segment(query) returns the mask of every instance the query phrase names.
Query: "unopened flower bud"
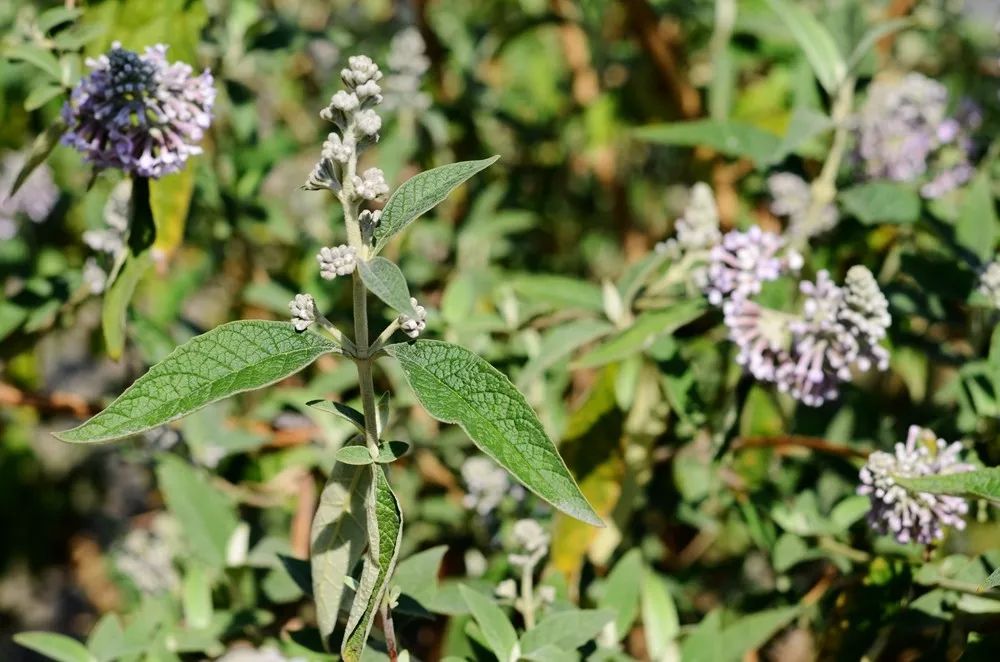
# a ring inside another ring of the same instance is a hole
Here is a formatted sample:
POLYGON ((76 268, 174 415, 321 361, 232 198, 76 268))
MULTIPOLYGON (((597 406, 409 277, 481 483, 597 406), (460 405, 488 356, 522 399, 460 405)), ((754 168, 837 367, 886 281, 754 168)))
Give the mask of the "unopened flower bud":
POLYGON ((426 309, 417 302, 416 298, 411 297, 410 301, 413 306, 416 313, 416 318, 402 313, 398 318, 401 330, 412 338, 417 338, 426 326, 426 309))
POLYGON ((289 309, 292 316, 292 323, 295 330, 300 332, 305 330, 315 322, 317 318, 317 312, 314 299, 310 294, 297 294, 289 304, 289 309))
POLYGON ((388 193, 389 189, 382 170, 375 168, 368 168, 361 176, 355 175, 353 181, 355 192, 358 196, 366 200, 374 200, 383 197, 388 193))
POLYGON ((345 276, 351 274, 355 269, 357 258, 356 248, 346 245, 322 248, 317 256, 320 268, 320 274, 323 279, 332 280, 338 276, 345 276))

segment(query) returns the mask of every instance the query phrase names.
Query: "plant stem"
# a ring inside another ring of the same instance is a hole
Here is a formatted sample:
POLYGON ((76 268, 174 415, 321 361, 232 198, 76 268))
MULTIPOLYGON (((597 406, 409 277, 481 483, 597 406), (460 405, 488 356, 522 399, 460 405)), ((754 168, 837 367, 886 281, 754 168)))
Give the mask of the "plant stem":
POLYGON ((533 591, 533 578, 534 564, 529 563, 524 565, 522 569, 521 584, 521 593, 520 598, 525 628, 527 630, 533 629, 535 625, 535 607, 533 591))
POLYGON ((382 627, 386 640, 387 653, 391 662, 396 662, 398 659, 398 649, 391 612, 387 604, 383 603, 380 609, 380 614, 382 622, 382 627))
POLYGON ((362 399, 366 433, 365 434, 366 445, 373 454, 377 454, 378 445, 377 416, 372 373, 372 360, 369 354, 369 346, 367 310, 367 289, 356 270, 353 275, 353 289, 355 344, 357 349, 357 357, 355 363, 357 367, 359 383, 362 399))
POLYGON ((846 150, 849 133, 849 120, 852 110, 856 82, 853 76, 847 76, 839 86, 831 111, 831 119, 835 128, 834 138, 819 175, 812 183, 810 203, 805 216, 792 238, 792 244, 800 249, 811 236, 817 232, 822 219, 824 209, 833 202, 837 192, 836 185, 836 178, 846 150))

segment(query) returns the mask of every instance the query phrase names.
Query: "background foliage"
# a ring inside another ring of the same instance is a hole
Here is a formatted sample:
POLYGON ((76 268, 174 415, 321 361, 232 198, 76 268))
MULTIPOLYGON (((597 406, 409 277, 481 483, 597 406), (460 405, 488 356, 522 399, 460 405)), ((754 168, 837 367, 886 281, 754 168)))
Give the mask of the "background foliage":
MULTIPOLYGON (((595 659, 738 659, 757 650, 764 659, 984 659, 999 646, 1000 604, 986 577, 1000 565, 1000 527, 995 506, 974 499, 968 527, 932 550, 874 535, 863 522, 869 500, 855 494, 858 469, 869 450, 891 448, 914 423, 965 445, 985 467, 1000 463, 1000 340, 996 313, 975 290, 978 270, 995 255, 997 241, 998 13, 990 2, 796 2, 832 36, 829 43, 780 19, 784 3, 633 0, 195 1, 104 0, 61 12, 59 3, 14 1, 0 7, 5 56, 0 73, 0 149, 6 191, 20 155, 56 121, 66 87, 115 39, 132 49, 167 42, 172 58, 211 68, 219 94, 204 154, 154 187, 152 204, 159 231, 149 272, 136 275, 135 293, 91 294, 83 232, 102 228, 115 174, 93 177, 74 151, 56 146, 48 162, 58 195, 46 218, 5 220, 0 248, 0 659, 30 659, 9 635, 43 628, 85 639, 97 660, 218 657, 233 646, 272 646, 289 656, 322 659, 311 633, 316 620, 300 574, 321 479, 351 426, 305 405, 316 397, 349 402, 357 395, 353 367, 331 356, 275 387, 214 404, 168 428, 112 448, 65 446, 50 435, 94 413, 178 343, 234 318, 284 319, 295 292, 320 290, 314 255, 335 242, 336 207, 300 189, 326 132, 320 117, 346 56, 364 52, 384 64, 393 34, 416 25, 432 64, 422 83, 431 109, 390 112, 374 155, 394 187, 422 168, 498 154, 502 157, 387 247, 430 312, 428 334, 468 346, 507 373, 525 392, 608 528, 592 529, 511 488, 493 509, 476 511, 463 467, 476 450, 461 430, 421 415, 401 373, 380 373, 380 389, 394 392, 390 435, 415 445, 392 474, 408 528, 401 541, 397 635, 416 658, 485 658, 507 645, 475 602, 515 572, 508 558, 513 521, 530 516, 544 523, 553 538, 541 580, 554 594, 548 618, 576 603, 590 619, 545 640, 595 659), (838 401, 812 410, 742 376, 718 312, 705 308, 698 293, 669 307, 638 295, 655 243, 670 236, 693 183, 705 180, 714 188, 723 228, 783 225, 769 210, 765 176, 779 169, 814 179, 828 154, 837 56, 850 62, 862 99, 876 73, 920 71, 981 108, 975 178, 953 194, 925 203, 910 186, 866 181, 849 153, 837 176, 840 223, 809 245, 808 270, 828 269, 839 278, 855 263, 869 266, 890 300, 890 369, 845 386, 838 401), (113 295, 126 322, 116 340, 100 327, 113 295)), ((350 288, 334 285, 322 306, 336 323, 348 324, 350 288)))

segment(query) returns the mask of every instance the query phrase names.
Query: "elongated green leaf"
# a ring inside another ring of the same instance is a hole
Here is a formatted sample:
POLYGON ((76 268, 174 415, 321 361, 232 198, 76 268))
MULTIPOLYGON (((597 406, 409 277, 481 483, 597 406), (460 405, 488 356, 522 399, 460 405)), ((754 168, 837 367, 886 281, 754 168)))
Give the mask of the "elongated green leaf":
MULTIPOLYGON (((365 557, 366 568, 363 572, 362 583, 366 582, 364 574, 374 572, 374 584, 364 606, 357 598, 352 608, 346 630, 347 634, 342 649, 342 657, 347 662, 360 660, 374 620, 374 614, 379 608, 389 584, 389 580, 397 562, 402 531, 402 514, 397 500, 390 488, 383 468, 374 468, 375 480, 373 487, 374 509, 369 509, 368 518, 369 556, 365 557)), ((360 588, 357 597, 362 595, 360 588)))
POLYGON ((898 18, 878 23, 868 30, 862 37, 852 51, 847 60, 847 68, 852 71, 859 66, 867 54, 879 40, 895 32, 912 26, 915 22, 913 18, 898 18))
POLYGON ((603 593, 598 603, 599 608, 610 610, 615 614, 615 629, 617 640, 622 639, 627 635, 639 614, 640 590, 647 583, 643 581, 643 565, 642 554, 639 549, 631 549, 615 565, 606 580, 603 593))
POLYGON ((649 347, 656 338, 670 333, 699 317, 705 311, 705 303, 700 300, 689 300, 677 304, 666 309, 642 313, 631 326, 588 352, 574 364, 578 367, 596 367, 627 358, 649 347))
POLYGON ((62 72, 59 60, 49 51, 40 47, 27 44, 20 44, 6 48, 3 55, 10 60, 22 61, 32 65, 56 82, 61 80, 62 72))
POLYGON ((490 648, 500 662, 514 662, 518 656, 519 647, 516 631, 508 618, 501 608, 490 598, 474 590, 462 585, 460 589, 462 597, 468 606, 490 648))
POLYGON ((383 209, 380 221, 374 232, 375 252, 380 251, 392 236, 401 231, 418 217, 438 204, 456 187, 498 160, 498 155, 487 159, 454 163, 420 173, 402 184, 391 196, 383 209))
POLYGON ((8 194, 10 196, 14 196, 31 174, 48 156, 58 143, 60 139, 67 129, 65 122, 60 118, 51 123, 33 142, 27 159, 17 176, 8 194))
POLYGON ((707 146, 729 156, 750 158, 758 167, 767 165, 775 154, 779 152, 782 141, 779 136, 747 123, 734 120, 719 121, 708 119, 645 126, 635 130, 636 137, 647 142, 679 146, 707 146))
POLYGON ((443 558, 448 548, 442 545, 425 550, 411 556, 399 563, 393 575, 393 585, 399 588, 401 595, 398 607, 395 611, 402 611, 414 615, 427 616, 439 591, 438 575, 443 558))
POLYGON ((767 0, 770 5, 786 25, 804 53, 820 83, 828 93, 834 94, 847 73, 847 65, 831 34, 817 19, 798 3, 787 0, 767 0))
POLYGON ((541 302, 557 308, 581 308, 598 312, 603 312, 603 300, 601 288, 584 280, 549 274, 525 274, 517 277, 510 281, 510 285, 514 291, 532 302, 541 302))
POLYGON ((667 586, 663 579, 650 570, 646 570, 643 580, 641 596, 642 616, 647 648, 652 659, 663 659, 674 643, 679 633, 679 621, 675 604, 667 586))
POLYGON ((526 654, 534 653, 547 646, 552 646, 561 650, 572 650, 578 648, 597 636, 604 626, 615 618, 615 612, 608 610, 580 610, 572 609, 555 613, 544 618, 533 628, 524 633, 520 641, 521 651, 526 654))
POLYGON ((312 590, 316 602, 318 626, 324 645, 330 648, 329 638, 334 631, 340 612, 349 612, 354 593, 345 582, 357 562, 363 555, 368 545, 367 510, 372 491, 373 474, 370 466, 353 466, 339 463, 334 465, 328 481, 321 494, 319 504, 312 523, 311 540, 312 590))
POLYGON ((799 107, 794 110, 778 151, 772 156, 770 163, 774 164, 779 163, 788 155, 794 153, 801 147, 813 139, 830 130, 833 126, 832 120, 825 114, 808 107, 799 107))
POLYGON ((439 420, 460 425, 480 449, 499 463, 528 488, 560 510, 583 521, 599 526, 603 524, 581 492, 552 441, 548 437, 536 415, 508 378, 481 358, 464 348, 440 341, 418 340, 412 343, 391 345, 386 352, 398 359, 408 382, 427 411, 439 420))
POLYGON ((81 643, 71 638, 59 634, 44 632, 25 632, 14 635, 13 640, 18 644, 44 655, 57 662, 97 662, 94 658, 81 643))
POLYGON ((106 613, 95 625, 88 638, 86 647, 98 662, 112 662, 129 656, 138 655, 148 648, 148 642, 138 642, 131 639, 127 636, 119 617, 113 613, 106 613))
POLYGON ((1000 584, 1000 566, 992 572, 978 589, 980 592, 998 587, 1000 584))
POLYGON ((532 383, 549 368, 570 355, 578 348, 609 333, 614 327, 610 324, 601 320, 581 319, 572 321, 549 330, 543 335, 539 348, 538 355, 525 365, 518 377, 518 384, 523 388, 532 383))
POLYGON ((352 424, 357 430, 363 434, 365 433, 365 425, 364 414, 350 406, 343 403, 323 400, 311 400, 305 404, 318 410, 333 414, 352 424))
POLYGON ((986 262, 994 257, 997 240, 1000 236, 1000 222, 995 209, 991 178, 985 171, 976 176, 972 183, 967 189, 960 208, 955 232, 957 241, 981 259, 986 262))
POLYGON ((26 98, 24 102, 24 108, 28 111, 33 111, 43 106, 49 101, 63 93, 63 88, 59 85, 54 83, 36 86, 26 98))
POLYGON ((193 629, 199 630, 207 628, 210 624, 212 615, 212 607, 211 584, 203 566, 196 561, 188 564, 183 583, 182 604, 186 626, 193 629))
POLYGON ((168 507, 180 523, 186 539, 194 555, 212 567, 221 568, 225 566, 229 541, 238 524, 235 508, 229 499, 211 485, 207 473, 190 465, 175 455, 163 455, 156 469, 158 483, 168 507))
POLYGON ((862 223, 868 225, 885 223, 906 224, 915 222, 920 216, 921 201, 915 190, 904 184, 886 181, 878 181, 856 185, 840 193, 838 197, 845 210, 854 216, 862 223))
POLYGON ((413 317, 417 316, 412 303, 409 290, 404 276, 398 267, 391 261, 382 257, 374 257, 370 261, 358 260, 357 268, 362 280, 369 290, 385 303, 397 311, 413 317))
POLYGON ((721 638, 723 643, 723 660, 742 660, 746 654, 759 648, 769 641, 775 634, 793 620, 800 612, 800 608, 795 606, 770 609, 743 616, 734 622, 726 625, 723 629, 721 638))
POLYGON ((152 266, 152 257, 150 252, 146 251, 137 256, 127 255, 123 267, 114 279, 104 296, 102 303, 102 329, 107 352, 110 358, 117 360, 121 357, 125 347, 127 316, 127 310, 139 282, 152 266))
POLYGON ((1000 502, 1000 467, 994 467, 959 473, 909 478, 899 476, 893 477, 900 485, 912 491, 939 494, 945 494, 987 499, 996 502, 1000 502))
POLYGON ((80 426, 56 435, 61 440, 73 442, 99 442, 121 438, 159 426, 233 394, 266 386, 301 370, 321 355, 338 350, 336 343, 315 334, 296 332, 290 323, 258 320, 243 320, 222 325, 183 344, 141 377, 107 408, 80 426))

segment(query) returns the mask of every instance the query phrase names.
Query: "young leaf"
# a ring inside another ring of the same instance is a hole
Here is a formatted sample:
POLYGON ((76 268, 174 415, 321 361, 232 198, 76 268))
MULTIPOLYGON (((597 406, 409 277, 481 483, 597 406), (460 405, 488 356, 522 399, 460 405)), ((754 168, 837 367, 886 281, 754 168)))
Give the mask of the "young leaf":
POLYGON ((376 463, 381 464, 389 464, 399 459, 409 450, 410 444, 402 441, 389 441, 379 443, 378 455, 373 458, 367 446, 361 445, 351 445, 340 448, 336 454, 336 461, 358 466, 376 463))
MULTIPOLYGON (((342 651, 342 658, 347 662, 360 660, 373 623, 375 613, 379 608, 389 584, 398 556, 402 530, 402 514, 397 500, 390 488, 383 468, 376 468, 373 489, 374 508, 368 510, 369 555, 365 557, 366 568, 363 572, 362 584, 371 567, 374 575, 374 584, 363 607, 357 598, 351 610, 342 651)), ((363 594, 359 588, 358 598, 363 594)))
POLYGON ((707 146, 729 156, 750 158, 758 167, 766 166, 780 149, 782 141, 779 136, 747 123, 733 120, 721 121, 705 119, 698 120, 643 126, 633 132, 639 139, 654 143, 679 146, 707 146))
POLYGON ((191 550, 199 559, 215 568, 225 567, 229 541, 238 524, 235 508, 227 497, 212 486, 205 472, 190 465, 175 455, 164 454, 156 469, 157 481, 168 507, 180 523, 191 550))
POLYGON ((62 77, 62 70, 58 59, 49 51, 40 47, 27 44, 21 44, 6 48, 3 55, 8 59, 22 61, 30 64, 56 82, 60 81, 62 77))
POLYGON ((309 401, 305 404, 318 410, 333 414, 352 424, 357 430, 363 434, 365 433, 365 422, 363 413, 343 403, 318 399, 309 401))
POLYGON ((829 130, 833 127, 832 120, 825 114, 804 106, 794 110, 779 149, 770 160, 770 164, 778 164, 788 155, 794 153, 806 143, 829 130))
POLYGON ((501 608, 490 598, 462 584, 460 590, 462 597, 468 606, 490 648, 500 662, 514 662, 519 656, 519 647, 516 631, 508 618, 501 608))
POLYGON ((44 632, 23 632, 13 636, 14 642, 47 657, 56 662, 96 662, 96 658, 79 642, 69 637, 59 634, 44 632))
POLYGON ((63 93, 63 88, 59 85, 54 83, 40 85, 34 88, 24 101, 24 108, 28 111, 32 111, 42 107, 49 101, 59 95, 63 93))
POLYGON ((390 238, 402 230, 418 217, 440 203, 451 191, 474 175, 498 160, 498 155, 487 159, 454 163, 420 173, 403 183, 391 196, 382 211, 381 218, 374 231, 375 252, 381 251, 390 238))
POLYGON ((787 0, 767 0, 771 7, 785 23, 805 55, 821 85, 830 94, 834 94, 847 73, 847 65, 831 34, 809 11, 798 4, 787 0))
POLYGON ((512 279, 509 283, 513 290, 533 303, 544 303, 555 308, 581 308, 599 313, 603 311, 603 297, 600 287, 580 279, 550 274, 523 274, 512 279))
POLYGON ((865 33, 854 48, 848 58, 847 63, 848 70, 853 71, 859 66, 869 51, 883 38, 893 33, 916 24, 913 18, 897 18, 878 23, 865 33))
POLYGON ((611 622, 615 617, 615 612, 608 610, 583 610, 571 609, 552 614, 543 619, 533 628, 524 633, 520 641, 523 654, 532 654, 547 646, 552 646, 561 650, 573 650, 585 644, 597 636, 607 623, 611 622))
POLYGON ((121 357, 124 350, 128 307, 139 282, 152 265, 151 252, 145 251, 138 255, 127 254, 121 271, 113 280, 102 301, 102 329, 107 352, 110 358, 117 360, 121 357))
POLYGON ((182 604, 186 627, 202 631, 211 624, 212 610, 211 584, 204 567, 196 561, 192 561, 188 565, 183 581, 182 604))
POLYGON ((508 378, 481 358, 462 347, 439 341, 418 340, 411 343, 391 345, 385 350, 399 361, 408 382, 427 411, 441 421, 459 424, 480 449, 499 463, 528 488, 560 510, 583 521, 599 526, 603 524, 581 492, 552 441, 548 437, 536 415, 508 378))
POLYGON ((245 320, 222 325, 183 344, 141 377, 107 408, 76 428, 57 434, 58 438, 70 442, 102 442, 125 437, 157 427, 231 395, 269 385, 301 370, 321 355, 339 349, 335 343, 316 334, 296 332, 288 322, 245 320))
POLYGON ((911 478, 900 476, 894 476, 894 480, 905 488, 917 492, 954 495, 985 499, 1000 503, 1000 467, 991 467, 967 472, 911 478))
POLYGON ((353 594, 345 582, 357 561, 361 558, 368 544, 367 510, 373 479, 372 469, 368 466, 358 467, 339 463, 334 465, 328 481, 321 494, 319 504, 312 524, 311 540, 312 591, 316 602, 318 626, 324 646, 330 647, 329 640, 341 611, 349 611, 353 594))
POLYGON ((747 654, 761 647, 798 615, 802 609, 797 606, 770 609, 746 615, 723 627, 721 639, 724 653, 720 659, 737 661, 744 659, 747 654))
POLYGON ((404 276, 398 267, 391 261, 382 257, 374 257, 370 261, 358 260, 357 268, 362 280, 369 290, 385 303, 400 313, 416 318, 417 314, 410 299, 410 293, 404 276))

